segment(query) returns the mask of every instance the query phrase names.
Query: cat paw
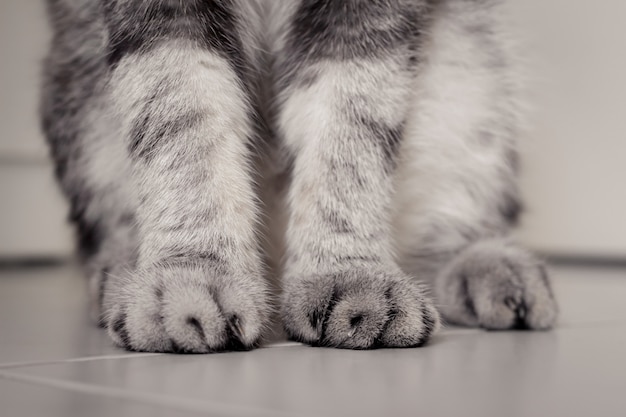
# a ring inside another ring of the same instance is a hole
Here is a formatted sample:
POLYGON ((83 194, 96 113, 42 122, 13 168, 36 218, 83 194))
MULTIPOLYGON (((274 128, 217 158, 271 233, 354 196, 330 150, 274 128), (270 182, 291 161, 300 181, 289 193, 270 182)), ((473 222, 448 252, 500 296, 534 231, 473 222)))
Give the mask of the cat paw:
POLYGON ((142 271, 135 271, 114 281, 109 281, 104 299, 108 332, 116 344, 129 350, 152 352, 203 353, 226 350, 247 350, 258 345, 263 331, 268 324, 270 310, 269 295, 265 282, 259 277, 240 276, 203 265, 186 265, 182 266, 161 266, 142 271))
POLYGON ((493 330, 516 329, 527 329, 544 330, 553 327, 558 315, 558 308, 545 266, 529 253, 507 242, 501 241, 486 241, 475 244, 457 256, 445 270, 436 282, 435 291, 442 316, 451 323, 469 326, 477 326, 493 330))
POLYGON ((439 316, 431 301, 426 297, 422 286, 400 272, 394 274, 366 269, 352 269, 339 273, 287 279, 284 289, 282 315, 285 328, 291 339, 316 346, 322 346, 357 349, 384 347, 412 347, 424 345, 439 326, 439 316))
POLYGON ((104 302, 105 289, 109 280, 122 275, 130 268, 130 264, 128 264, 118 261, 105 262, 99 260, 90 262, 86 265, 87 279, 87 290, 89 302, 89 315, 91 320, 100 327, 107 327, 107 320, 103 304, 104 302))
POLYGON ((103 307, 104 299, 105 289, 109 280, 114 280, 123 275, 132 268, 136 261, 134 248, 123 242, 114 242, 118 245, 111 249, 112 243, 103 248, 95 255, 89 258, 84 266, 87 277, 87 290, 89 302, 89 309, 90 317, 94 323, 101 327, 106 327, 106 318, 104 306, 103 307))

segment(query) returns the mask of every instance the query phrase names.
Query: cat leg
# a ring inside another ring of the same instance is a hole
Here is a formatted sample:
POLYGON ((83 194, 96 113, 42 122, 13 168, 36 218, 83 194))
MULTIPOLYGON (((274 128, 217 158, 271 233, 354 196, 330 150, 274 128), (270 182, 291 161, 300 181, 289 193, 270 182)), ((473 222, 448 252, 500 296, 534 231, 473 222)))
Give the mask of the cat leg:
POLYGON ((506 36, 501 29, 496 3, 447 0, 437 4, 425 50, 425 61, 416 84, 416 98, 408 120, 396 183, 394 228, 400 263, 405 271, 431 281, 439 310, 448 322, 492 329, 522 328, 545 329, 553 326, 557 316, 557 307, 545 267, 535 256, 515 243, 511 235, 521 209, 517 180, 516 138, 520 124, 518 75, 512 52, 505 42, 506 36))
POLYGON ((288 31, 278 38, 275 70, 280 75, 279 82, 277 130, 293 160, 288 201, 290 213, 286 236, 287 243, 282 314, 286 330, 290 337, 308 344, 359 349, 383 346, 394 347, 419 346, 426 342, 438 325, 438 314, 419 283, 401 271, 394 261, 390 240, 389 219, 393 176, 414 74, 420 28, 425 14, 422 2, 390 1, 383 4, 350 0, 345 2, 306 1, 290 4, 286 13, 290 13, 288 31))
POLYGON ((103 2, 109 37, 108 42, 111 77, 109 85, 110 108, 115 115, 118 132, 126 147, 131 167, 130 181, 137 195, 138 204, 136 212, 138 251, 137 267, 134 271, 109 281, 104 301, 109 333, 117 344, 129 349, 143 351, 205 352, 254 347, 259 341, 269 316, 269 297, 262 271, 256 232, 258 211, 251 163, 253 139, 254 63, 246 48, 253 48, 247 32, 252 22, 246 22, 237 2, 226 2, 129 0, 103 2))
POLYGON ((109 276, 120 274, 134 264, 134 198, 125 185, 129 170, 124 146, 117 139, 103 109, 102 95, 108 76, 108 71, 104 47, 104 25, 97 2, 68 2, 51 3, 48 10, 53 33, 50 51, 45 61, 41 105, 42 124, 56 167, 56 173, 62 190, 70 204, 70 218, 76 229, 78 252, 87 276, 91 317, 103 325, 102 305, 104 289, 109 276))

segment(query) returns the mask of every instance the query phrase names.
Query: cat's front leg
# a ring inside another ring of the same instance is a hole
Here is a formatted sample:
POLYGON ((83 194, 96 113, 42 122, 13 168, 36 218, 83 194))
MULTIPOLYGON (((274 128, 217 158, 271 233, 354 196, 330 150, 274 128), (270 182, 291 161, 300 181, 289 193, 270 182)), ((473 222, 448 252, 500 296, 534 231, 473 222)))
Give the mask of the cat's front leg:
POLYGON ((421 2, 306 2, 291 10, 291 25, 278 52, 277 71, 282 75, 280 81, 278 129, 293 159, 292 182, 288 197, 290 213, 287 235, 287 256, 284 275, 283 318, 286 330, 293 339, 316 345, 359 349, 384 346, 393 347, 419 346, 427 341, 439 323, 438 313, 424 293, 422 286, 399 269, 393 258, 389 226, 392 181, 418 57, 419 33, 426 13, 421 2))
POLYGON ((110 100, 132 165, 131 181, 137 193, 138 268, 108 280, 104 299, 108 331, 117 344, 132 350, 151 351, 205 352, 234 348, 250 348, 258 342, 268 318, 268 293, 262 274, 255 232, 257 213, 250 162, 250 141, 253 137, 251 95, 248 86, 247 61, 238 32, 240 24, 235 9, 198 2, 108 1, 105 7, 110 38, 110 100))

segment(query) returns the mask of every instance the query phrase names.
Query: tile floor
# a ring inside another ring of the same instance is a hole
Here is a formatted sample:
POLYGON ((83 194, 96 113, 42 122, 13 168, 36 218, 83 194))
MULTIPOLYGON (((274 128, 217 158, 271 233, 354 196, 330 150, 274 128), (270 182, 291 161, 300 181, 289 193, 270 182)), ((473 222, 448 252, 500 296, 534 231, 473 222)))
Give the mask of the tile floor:
POLYGON ((82 281, 74 265, 0 269, 0 417, 149 416, 404 416, 505 416, 626 416, 626 268, 567 266, 552 267, 562 312, 559 327, 552 332, 488 332, 472 329, 446 328, 427 346, 419 349, 359 351, 312 348, 293 343, 277 342, 257 351, 193 356, 129 353, 113 347, 104 332, 88 324, 82 281))

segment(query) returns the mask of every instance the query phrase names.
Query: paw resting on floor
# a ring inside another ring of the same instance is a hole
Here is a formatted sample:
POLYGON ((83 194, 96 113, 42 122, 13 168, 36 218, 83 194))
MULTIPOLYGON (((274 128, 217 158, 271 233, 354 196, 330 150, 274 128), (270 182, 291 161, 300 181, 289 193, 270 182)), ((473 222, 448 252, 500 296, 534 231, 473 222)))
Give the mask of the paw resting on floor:
POLYGON ((258 345, 264 330, 268 324, 270 309, 269 297, 265 282, 260 278, 252 279, 203 265, 157 266, 118 278, 114 285, 109 285, 104 300, 108 332, 117 345, 130 350, 156 352, 202 353, 224 350, 240 350, 249 349, 258 345))
POLYGON ((435 284, 435 291, 442 316, 450 323, 471 326, 478 326, 488 329, 498 330, 505 329, 523 329, 544 330, 553 327, 558 315, 558 309, 545 266, 529 253, 508 242, 495 240, 474 244, 457 256, 438 278, 435 284))
POLYGON ((422 286, 400 272, 391 273, 366 269, 351 269, 346 271, 322 275, 302 277, 288 277, 285 281, 282 316, 286 331, 292 339, 316 346, 323 346, 358 349, 382 347, 405 347, 420 346, 427 342, 431 335, 439 326, 439 315, 431 302, 425 295, 422 286))

